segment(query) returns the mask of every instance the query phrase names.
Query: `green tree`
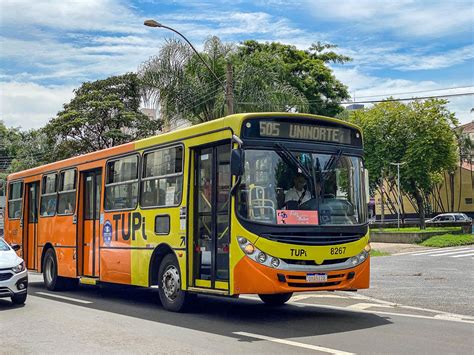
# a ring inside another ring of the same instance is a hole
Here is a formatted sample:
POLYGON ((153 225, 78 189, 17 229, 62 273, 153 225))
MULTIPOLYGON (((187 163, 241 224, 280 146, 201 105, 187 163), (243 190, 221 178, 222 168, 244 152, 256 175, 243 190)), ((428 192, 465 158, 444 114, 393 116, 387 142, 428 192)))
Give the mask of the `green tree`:
POLYGON ((369 170, 371 187, 375 188, 380 182, 382 168, 390 179, 396 179, 396 167, 389 164, 393 162, 406 162, 401 168, 400 182, 402 190, 413 198, 416 202, 420 220, 420 224, 424 229, 424 222, 426 203, 426 198, 437 183, 442 182, 444 171, 454 171, 458 158, 456 135, 452 129, 457 123, 455 116, 446 109, 446 100, 427 100, 404 104, 397 102, 383 102, 367 110, 350 112, 349 119, 363 128, 366 159, 366 165, 369 170))
POLYGON ((139 82, 135 73, 129 73, 124 75, 110 77, 104 80, 83 83, 80 88, 74 91, 75 97, 45 126, 44 130, 54 150, 50 160, 57 160, 122 144, 154 134, 161 128, 161 122, 150 118, 139 111, 141 97, 139 82))
POLYGON ((49 147, 46 136, 42 130, 34 130, 23 131, 19 128, 7 128, 0 120, 0 179, 6 179, 6 176, 10 173, 31 168, 48 162, 49 155, 49 147))
POLYGON ((280 81, 287 83, 304 96, 309 104, 308 112, 328 116, 334 116, 343 110, 340 105, 341 101, 349 98, 347 87, 337 80, 327 64, 332 63, 343 64, 351 60, 351 58, 332 51, 338 46, 331 44, 325 44, 318 42, 306 50, 298 49, 294 46, 275 42, 269 43, 262 43, 252 40, 244 42, 238 49, 238 56, 242 62, 251 61, 264 72, 275 72, 280 81))
MULTIPOLYGON (((202 56, 223 83, 226 79, 226 71, 227 63, 231 63, 233 67, 234 111, 238 113, 260 111, 291 111, 308 112, 333 116, 341 110, 340 104, 341 100, 348 98, 347 88, 335 78, 326 63, 343 63, 351 59, 331 51, 335 45, 316 43, 307 50, 299 50, 295 47, 276 43, 260 43, 256 41, 247 41, 237 46, 222 43, 217 37, 211 37, 205 42, 202 56)), ((196 123, 214 119, 226 115, 225 90, 200 60, 192 51, 187 44, 177 40, 168 40, 161 50, 158 56, 151 58, 139 67, 139 76, 143 84, 145 101, 150 102, 160 107, 161 114, 169 121, 179 118, 184 118, 196 123)))

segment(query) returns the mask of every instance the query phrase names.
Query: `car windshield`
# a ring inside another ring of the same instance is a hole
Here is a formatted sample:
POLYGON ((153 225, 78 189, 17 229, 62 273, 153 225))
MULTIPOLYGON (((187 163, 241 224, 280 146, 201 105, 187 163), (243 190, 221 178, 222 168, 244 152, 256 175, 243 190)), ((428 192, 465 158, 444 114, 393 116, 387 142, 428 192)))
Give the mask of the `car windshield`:
POLYGON ((0 240, 0 251, 9 251, 10 249, 8 245, 1 239, 0 240))
POLYGON ((366 207, 362 167, 362 160, 358 157, 342 155, 340 150, 334 154, 327 154, 297 151, 292 151, 278 144, 273 150, 257 150, 251 149, 245 150, 244 172, 238 194, 239 201, 238 212, 240 216, 248 220, 269 224, 312 225, 349 225, 366 223, 366 207))

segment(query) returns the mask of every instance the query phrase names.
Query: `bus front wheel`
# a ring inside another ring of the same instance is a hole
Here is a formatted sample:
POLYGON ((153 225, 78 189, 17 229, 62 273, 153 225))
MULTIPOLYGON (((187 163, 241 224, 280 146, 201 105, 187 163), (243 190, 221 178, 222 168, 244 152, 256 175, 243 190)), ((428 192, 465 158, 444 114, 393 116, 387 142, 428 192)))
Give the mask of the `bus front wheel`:
POLYGON ((291 298, 293 293, 282 293, 280 294, 259 294, 260 299, 266 304, 272 306, 279 306, 284 304, 291 298))
POLYGON ((159 296, 162 304, 164 308, 170 311, 177 312, 185 311, 193 295, 188 294, 187 292, 181 289, 181 278, 179 266, 175 256, 171 254, 167 254, 163 259, 160 265, 158 282, 159 296))

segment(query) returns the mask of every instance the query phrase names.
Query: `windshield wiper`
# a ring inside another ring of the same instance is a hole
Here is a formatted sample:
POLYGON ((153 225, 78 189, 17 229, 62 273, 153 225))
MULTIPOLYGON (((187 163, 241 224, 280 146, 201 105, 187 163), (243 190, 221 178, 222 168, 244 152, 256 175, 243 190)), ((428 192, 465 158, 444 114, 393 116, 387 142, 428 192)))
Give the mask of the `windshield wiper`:
POLYGON ((342 149, 339 149, 336 154, 337 155, 332 155, 331 157, 326 163, 323 169, 323 171, 325 171, 329 169, 334 165, 338 163, 342 155, 342 149))
POLYGON ((309 182, 311 189, 311 195, 315 190, 314 186, 315 187, 312 174, 311 173, 293 154, 288 148, 280 143, 276 143, 278 144, 275 144, 276 152, 279 155, 287 162, 288 162, 292 165, 296 166, 301 172, 307 180, 309 182))

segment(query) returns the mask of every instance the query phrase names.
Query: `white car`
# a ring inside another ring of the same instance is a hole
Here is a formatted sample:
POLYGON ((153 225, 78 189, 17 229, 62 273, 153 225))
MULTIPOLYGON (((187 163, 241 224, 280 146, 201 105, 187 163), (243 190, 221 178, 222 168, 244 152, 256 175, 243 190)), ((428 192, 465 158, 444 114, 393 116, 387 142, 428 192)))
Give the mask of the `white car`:
POLYGON ((0 298, 10 297, 14 304, 24 304, 27 298, 28 276, 24 261, 15 253, 20 248, 18 245, 14 245, 12 249, 2 238, 0 238, 0 298))
POLYGON ((443 213, 445 214, 440 214, 431 219, 425 220, 425 222, 434 222, 441 223, 452 222, 463 221, 465 222, 473 220, 465 214, 463 213, 443 213))

